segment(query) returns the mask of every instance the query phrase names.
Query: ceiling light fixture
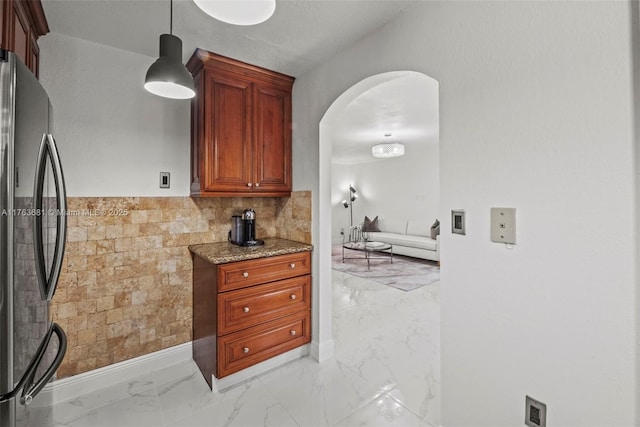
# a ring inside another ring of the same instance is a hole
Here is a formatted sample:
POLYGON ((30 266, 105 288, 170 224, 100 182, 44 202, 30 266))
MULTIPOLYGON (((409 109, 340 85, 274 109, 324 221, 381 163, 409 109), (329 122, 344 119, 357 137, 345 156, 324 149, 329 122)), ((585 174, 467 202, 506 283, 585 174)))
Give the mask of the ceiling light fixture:
MULTIPOLYGON (((404 155, 404 145, 401 143, 382 143, 372 147, 372 155, 377 158, 385 158, 398 157, 404 155)), ((393 135, 390 133, 386 133, 384 135, 387 139, 393 135)))
POLYGON ((403 143, 386 143, 382 144, 379 144, 372 147, 372 155, 377 158, 385 158, 398 157, 404 155, 405 152, 403 143))
POLYGON ((276 0, 194 0, 194 3, 203 11, 212 17, 220 21, 231 24, 244 26, 255 25, 264 22, 272 16, 276 7, 276 0))
POLYGON ((170 34, 161 34, 159 41, 159 57, 149 68, 146 74, 144 88, 151 93, 163 97, 177 99, 187 99, 195 97, 195 89, 192 76, 182 62, 182 40, 176 36, 172 35, 172 23, 173 1, 171 0, 170 5, 170 34))

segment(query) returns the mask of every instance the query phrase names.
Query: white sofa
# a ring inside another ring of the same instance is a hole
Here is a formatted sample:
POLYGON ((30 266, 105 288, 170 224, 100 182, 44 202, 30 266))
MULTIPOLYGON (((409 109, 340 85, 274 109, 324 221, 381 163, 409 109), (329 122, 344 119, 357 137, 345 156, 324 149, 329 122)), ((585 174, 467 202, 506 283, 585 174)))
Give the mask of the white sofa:
POLYGON ((431 238, 431 223, 409 220, 388 219, 378 218, 378 224, 379 232, 368 232, 370 241, 375 241, 387 243, 393 245, 393 253, 403 255, 435 261, 440 261, 440 248, 439 244, 440 236, 436 236, 436 240, 431 238))

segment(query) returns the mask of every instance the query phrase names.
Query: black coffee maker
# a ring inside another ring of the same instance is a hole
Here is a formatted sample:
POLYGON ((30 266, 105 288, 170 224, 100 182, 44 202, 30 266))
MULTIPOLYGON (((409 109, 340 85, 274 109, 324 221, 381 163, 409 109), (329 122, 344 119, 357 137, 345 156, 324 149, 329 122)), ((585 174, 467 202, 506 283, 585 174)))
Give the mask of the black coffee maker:
POLYGON ((232 216, 232 227, 229 233, 228 240, 232 243, 242 246, 256 246, 263 245, 264 241, 255 238, 256 230, 256 215, 254 209, 245 209, 242 216, 236 215, 232 216))

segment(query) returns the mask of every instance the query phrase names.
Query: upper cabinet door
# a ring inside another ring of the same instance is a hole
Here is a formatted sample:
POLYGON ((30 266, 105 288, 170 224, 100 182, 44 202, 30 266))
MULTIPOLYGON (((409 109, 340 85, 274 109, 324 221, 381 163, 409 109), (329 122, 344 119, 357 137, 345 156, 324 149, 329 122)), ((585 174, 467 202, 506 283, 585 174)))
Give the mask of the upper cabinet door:
POLYGON ((204 159, 205 191, 228 191, 237 192, 250 191, 252 186, 252 170, 251 81, 218 74, 207 76, 206 90, 209 103, 205 105, 205 128, 204 159))
POLYGON ((259 84, 255 84, 254 89, 255 115, 255 149, 254 154, 255 174, 255 181, 254 186, 262 191, 272 191, 291 192, 291 157, 292 153, 291 142, 291 92, 273 87, 259 84))

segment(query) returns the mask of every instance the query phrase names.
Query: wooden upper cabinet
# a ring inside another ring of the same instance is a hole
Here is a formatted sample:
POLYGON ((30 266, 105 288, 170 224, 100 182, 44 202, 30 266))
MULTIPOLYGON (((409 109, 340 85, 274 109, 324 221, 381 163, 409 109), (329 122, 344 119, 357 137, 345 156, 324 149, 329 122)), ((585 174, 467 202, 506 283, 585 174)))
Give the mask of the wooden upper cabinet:
POLYGON ((49 29, 40 0, 2 0, 0 23, 1 44, 2 48, 15 52, 16 54, 37 77, 39 74, 39 48, 37 42, 39 37, 48 33, 49 29))
POLYGON ((191 196, 289 196, 292 188, 291 171, 292 158, 291 149, 291 93, 294 79, 288 76, 198 49, 186 65, 195 79, 196 96, 192 102, 192 126, 191 159, 192 175, 191 196))

